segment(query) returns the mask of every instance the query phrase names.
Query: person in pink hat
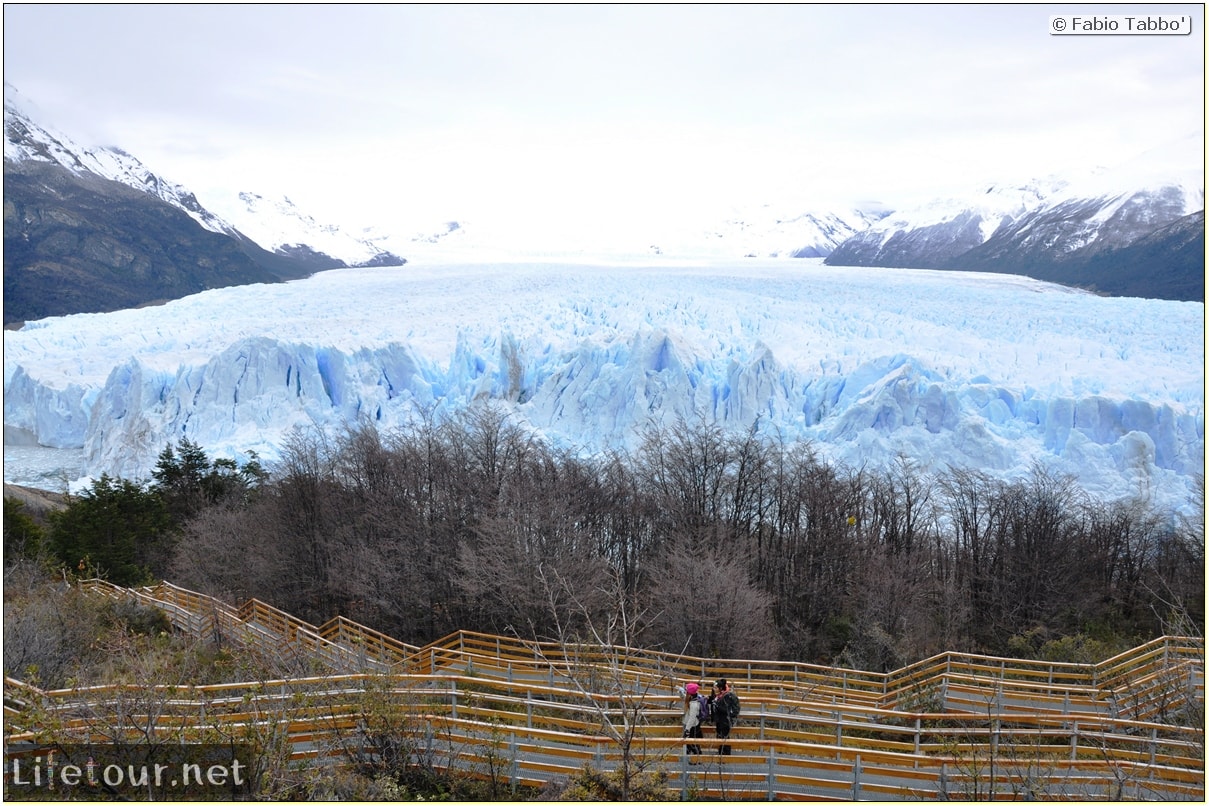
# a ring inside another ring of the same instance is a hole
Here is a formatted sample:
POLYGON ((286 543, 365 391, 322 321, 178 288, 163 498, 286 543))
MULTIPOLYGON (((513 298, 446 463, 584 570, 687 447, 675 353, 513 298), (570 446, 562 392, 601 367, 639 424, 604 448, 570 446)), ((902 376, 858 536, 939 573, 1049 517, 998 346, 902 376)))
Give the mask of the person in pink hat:
MULTIPOLYGON (((702 739, 702 702, 704 698, 699 695, 699 686, 695 683, 689 683, 685 688, 685 700, 683 722, 683 738, 688 739, 702 739)), ((690 765, 696 763, 695 756, 701 755, 701 745, 689 742, 686 746, 686 751, 690 765)))

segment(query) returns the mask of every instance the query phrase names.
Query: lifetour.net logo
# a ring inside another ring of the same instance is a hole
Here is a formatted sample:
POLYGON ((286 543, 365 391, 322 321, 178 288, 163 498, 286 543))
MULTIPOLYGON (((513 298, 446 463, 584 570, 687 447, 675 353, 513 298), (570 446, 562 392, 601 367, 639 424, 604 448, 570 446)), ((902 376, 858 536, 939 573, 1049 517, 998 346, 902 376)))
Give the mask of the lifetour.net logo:
POLYGON ((196 744, 186 745, 149 745, 81 744, 39 748, 6 745, 4 763, 4 799, 63 800, 67 799, 128 797, 142 800, 208 798, 232 798, 249 795, 252 754, 248 747, 241 745, 196 744))

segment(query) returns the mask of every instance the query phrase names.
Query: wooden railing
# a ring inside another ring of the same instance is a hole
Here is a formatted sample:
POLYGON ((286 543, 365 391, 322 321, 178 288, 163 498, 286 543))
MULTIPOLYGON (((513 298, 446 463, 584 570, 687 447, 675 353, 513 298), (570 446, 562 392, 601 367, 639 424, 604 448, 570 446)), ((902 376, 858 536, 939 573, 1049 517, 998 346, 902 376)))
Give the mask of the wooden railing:
POLYGON ((671 788, 700 797, 760 797, 772 799, 931 799, 978 796, 1083 799, 1204 799, 1204 682, 1203 641, 1165 637, 1095 665, 1032 662, 949 652, 886 674, 796 663, 688 658, 644 650, 567 645, 461 631, 419 648, 338 617, 317 628, 254 599, 237 608, 168 584, 129 591, 93 581, 85 586, 99 595, 134 598, 163 608, 178 627, 203 636, 222 635, 280 653, 286 647, 331 672, 312 676, 196 687, 112 686, 45 691, 5 679, 6 746, 37 748, 40 720, 51 719, 61 733, 95 734, 107 713, 131 713, 132 703, 155 701, 154 732, 168 736, 273 732, 286 740, 291 758, 335 763, 351 752, 373 752, 367 724, 384 717, 407 737, 413 762, 458 769, 469 775, 500 776, 511 786, 532 786, 578 772, 586 762, 607 768, 619 764, 622 741, 666 770, 671 788), (742 694, 743 714, 729 740, 734 754, 720 757, 710 728, 703 740, 707 763, 690 765, 680 733, 677 684, 723 676, 742 694), (620 743, 616 733, 628 722, 635 727, 620 743))
MULTIPOLYGON (((413 752, 429 764, 458 767, 473 774, 494 759, 518 785, 537 785, 553 776, 574 774, 584 763, 616 764, 617 744, 600 731, 602 718, 621 723, 620 706, 638 706, 644 721, 633 740, 647 757, 661 758, 677 786, 688 784, 705 793, 737 795, 771 783, 773 797, 807 796, 929 798, 969 794, 976 785, 990 787, 988 764, 997 761, 996 788, 1028 788, 1035 795, 1105 799, 1119 783, 1128 797, 1196 799, 1203 794, 1203 734, 1196 729, 1104 719, 1084 717, 1074 726, 1050 715, 992 721, 973 715, 895 713, 883 723, 841 713, 828 717, 794 712, 799 703, 783 703, 745 715, 729 741, 735 752, 730 758, 711 755, 701 768, 687 764, 678 727, 679 710, 666 695, 584 702, 573 688, 515 684, 456 675, 389 675, 362 674, 196 687, 185 693, 174 687, 111 686, 25 694, 45 698, 44 714, 52 714, 61 732, 97 732, 96 716, 112 702, 136 693, 156 706, 160 734, 170 738, 184 727, 207 727, 213 735, 230 736, 249 725, 285 735, 294 759, 317 759, 357 746, 368 714, 389 704, 410 719, 413 752)), ((10 733, 10 745, 36 737, 10 733)), ((719 743, 706 733, 707 750, 719 743)))

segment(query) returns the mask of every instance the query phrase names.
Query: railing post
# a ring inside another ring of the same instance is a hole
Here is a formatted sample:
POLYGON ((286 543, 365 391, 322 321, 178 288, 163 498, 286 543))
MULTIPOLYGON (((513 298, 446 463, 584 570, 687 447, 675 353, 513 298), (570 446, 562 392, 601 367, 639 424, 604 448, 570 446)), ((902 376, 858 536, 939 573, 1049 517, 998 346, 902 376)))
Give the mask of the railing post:
POLYGON ((1071 746, 1070 761, 1077 761, 1077 759, 1079 732, 1079 727, 1076 721, 1073 726, 1071 737, 1071 746))
POLYGON ((451 717, 457 719, 457 682, 456 678, 450 678, 451 706, 451 717))
POLYGON ((527 690, 526 706, 527 728, 532 730, 533 724, 533 707, 532 692, 527 690))
POLYGON ((763 740, 765 737, 765 728, 766 704, 765 702, 760 702, 760 722, 759 739, 763 740))
POLYGON ((775 746, 770 746, 768 759, 767 788, 766 800, 771 801, 776 800, 776 776, 775 772, 776 768, 776 750, 775 746))
POLYGON ((860 799, 861 760, 858 754, 854 760, 853 771, 852 800, 856 801, 860 799))
POLYGON ((511 791, 514 797, 517 792, 519 784, 519 761, 515 733, 510 734, 510 743, 511 767, 510 771, 511 785, 511 791))
POLYGON ((920 752, 921 743, 922 723, 921 718, 917 716, 915 720, 915 728, 914 751, 917 756, 920 752))
POLYGON ((688 778, 689 757, 686 746, 681 753, 681 777, 680 800, 683 801, 687 800, 688 778))

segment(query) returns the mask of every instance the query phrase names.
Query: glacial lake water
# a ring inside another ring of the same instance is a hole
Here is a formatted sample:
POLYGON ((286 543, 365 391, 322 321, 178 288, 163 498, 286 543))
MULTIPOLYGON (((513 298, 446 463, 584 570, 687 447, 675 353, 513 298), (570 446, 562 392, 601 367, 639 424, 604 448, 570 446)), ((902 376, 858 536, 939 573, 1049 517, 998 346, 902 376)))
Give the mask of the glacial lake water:
POLYGON ((83 449, 58 449, 32 445, 13 445, 5 444, 3 452, 4 482, 60 493, 68 490, 70 483, 80 478, 84 468, 83 449))

